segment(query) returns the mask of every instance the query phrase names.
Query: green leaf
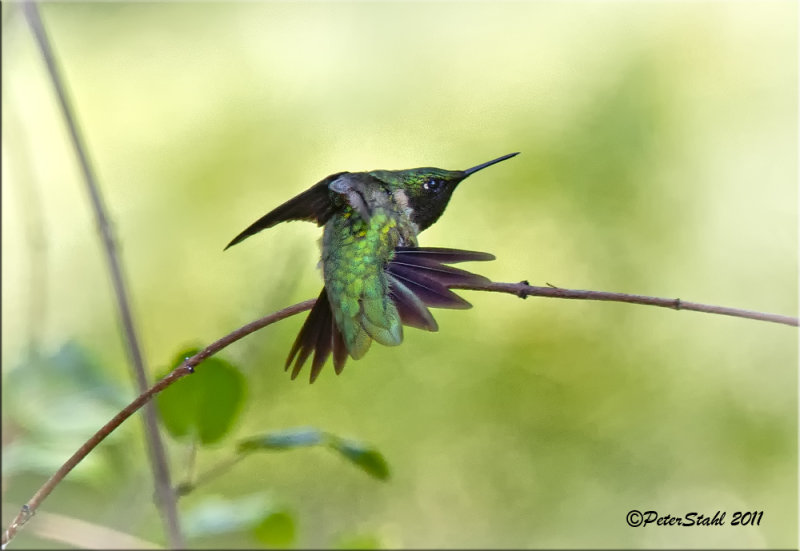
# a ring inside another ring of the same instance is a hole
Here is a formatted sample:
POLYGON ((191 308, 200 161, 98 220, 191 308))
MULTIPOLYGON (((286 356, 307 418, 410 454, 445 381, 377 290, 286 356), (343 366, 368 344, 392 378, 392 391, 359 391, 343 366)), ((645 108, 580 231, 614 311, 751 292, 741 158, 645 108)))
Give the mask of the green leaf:
POLYGON ((329 446, 337 451, 344 457, 375 478, 382 480, 387 480, 390 475, 388 465, 383 455, 376 449, 372 447, 356 441, 342 439, 329 434, 329 446))
POLYGON ((248 453, 260 450, 272 451, 285 450, 323 445, 334 450, 370 475, 381 480, 387 480, 390 475, 388 465, 383 455, 373 447, 357 441, 344 439, 332 434, 309 427, 297 428, 267 433, 248 438, 240 441, 237 449, 239 453, 248 453))
POLYGON ((283 511, 282 507, 278 508, 268 496, 262 493, 258 493, 234 498, 224 498, 212 495, 202 498, 200 502, 193 505, 184 512, 181 521, 183 532, 189 538, 211 537, 226 534, 249 531, 269 513, 283 511))
POLYGON ((238 448, 238 452, 248 452, 258 450, 286 450, 300 447, 304 447, 317 445, 323 442, 324 434, 320 431, 316 429, 308 427, 292 429, 267 433, 253 437, 240 441, 238 448))
POLYGON ((294 518, 289 512, 284 510, 271 513, 263 518, 259 524, 254 527, 253 532, 254 536, 262 543, 268 546, 284 548, 289 546, 294 542, 296 530, 294 518))
MULTIPOLYGON (((222 439, 231 429, 242 408, 244 401, 247 381, 237 367, 226 361, 216 357, 211 357, 204 361, 201 367, 192 375, 185 377, 157 395, 156 402, 161 418, 167 431, 175 438, 193 437, 198 439, 203 444, 212 444, 222 439)), ((171 368, 164 371, 163 376, 179 365, 187 358, 197 353, 197 349, 189 349, 177 355, 171 368)))
POLYGON ((342 537, 334 544, 333 549, 348 549, 371 550, 381 549, 383 546, 380 539, 377 536, 369 534, 358 534, 342 537))

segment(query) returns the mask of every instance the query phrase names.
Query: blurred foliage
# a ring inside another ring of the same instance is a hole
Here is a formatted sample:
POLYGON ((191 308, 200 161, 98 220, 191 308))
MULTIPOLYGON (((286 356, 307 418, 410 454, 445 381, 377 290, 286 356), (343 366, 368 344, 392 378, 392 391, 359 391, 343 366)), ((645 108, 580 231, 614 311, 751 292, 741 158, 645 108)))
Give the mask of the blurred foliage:
MULTIPOLYGON (((82 126, 115 227, 151 374, 169 364, 179 343, 211 341, 257 317, 319 293, 317 227, 303 223, 282 224, 223 254, 223 246, 253 219, 336 171, 431 166, 460 169, 514 150, 523 154, 469 180, 455 195, 441 221, 421 235, 421 244, 489 251, 498 257, 479 271, 496 280, 648 294, 798 315, 797 165, 797 3, 784 2, 99 3, 48 3, 41 8, 82 126)), ((298 317, 267 328, 226 349, 225 356, 245 377, 249 404, 224 436, 238 440, 273 427, 321 426, 335 434, 356 434, 392 459, 392 479, 386 485, 300 450, 279 461, 261 452, 180 500, 188 535, 229 514, 228 504, 249 522, 190 540, 198 547, 262 547, 252 528, 270 515, 291 512, 294 547, 327 547, 361 540, 366 547, 430 547, 797 548, 798 519, 797 329, 750 321, 629 305, 534 299, 463 292, 475 307, 468 311, 435 311, 439 333, 408 330, 401 347, 376 347, 337 378, 328 366, 314 385, 290 381, 281 367, 302 320, 298 317), (762 526, 718 529, 629 528, 624 515, 632 508, 670 513, 764 510, 762 526), (254 496, 254 487, 281 499, 254 496)), ((2 337, 4 503, 24 503, 50 472, 115 411, 117 394, 133 395, 107 275, 80 176, 50 84, 17 5, 3 4, 2 337), (62 355, 66 342, 80 353, 62 355)), ((48 499, 43 507, 162 543, 139 420, 129 422, 89 457, 105 468, 83 463, 48 499)), ((203 473, 231 452, 222 444, 198 453, 196 469, 203 473)), ((186 474, 185 443, 170 443, 174 480, 186 474)), ((40 548, 35 518, 14 543, 18 548, 40 548)), ((3 506, 4 524, 16 512, 3 506)))
MULTIPOLYGON (((76 443, 86 439, 127 404, 126 396, 118 383, 110 379, 108 375, 77 342, 68 342, 50 356, 44 357, 34 350, 24 368, 9 370, 3 382, 4 433, 8 440, 4 440, 2 469, 4 477, 12 477, 26 472, 49 476, 77 449, 76 443)), ((125 471, 126 462, 121 461, 119 446, 125 441, 124 429, 109 436, 111 445, 80 463, 72 474, 72 479, 93 485, 103 485, 125 471)))
POLYGON ((254 535, 260 542, 270 547, 286 548, 294 542, 295 536, 295 525, 293 517, 290 513, 283 511, 271 513, 271 514, 263 518, 259 524, 254 528, 254 535))
MULTIPOLYGON (((173 384, 156 396, 158 410, 165 429, 175 438, 190 438, 206 445, 218 442, 230 431, 244 404, 246 391, 246 381, 239 368, 219 357, 210 357, 203 362, 203 368, 179 384, 173 384)), ((162 372, 158 378, 163 378, 180 365, 186 359, 198 353, 200 348, 186 349, 176 356, 171 366, 162 372)))
POLYGON ((198 504, 186 512, 182 518, 184 534, 197 546, 213 548, 226 546, 223 542, 239 533, 251 534, 253 540, 269 547, 291 547, 295 540, 295 520, 291 512, 282 509, 264 494, 258 493, 238 497, 234 499, 223 499, 217 496, 207 496, 198 504))
POLYGON ((337 549, 379 549, 383 548, 380 539, 374 535, 366 534, 355 534, 357 535, 348 536, 341 538, 334 547, 337 549))
POLYGON ((338 452, 347 459, 370 475, 381 480, 388 480, 390 476, 388 464, 382 454, 376 449, 366 446, 359 442, 339 438, 332 435, 328 435, 328 446, 338 452))
MULTIPOLYGON (((245 405, 247 383, 238 367, 218 357, 210 357, 190 376, 173 384, 156 396, 159 416, 166 430, 172 437, 190 443, 192 456, 190 465, 195 462, 196 444, 206 446, 219 443, 228 436, 240 411, 245 405)), ((266 504, 263 495, 255 494, 244 499, 224 500, 210 496, 187 513, 188 523, 185 535, 196 543, 205 541, 208 545, 210 537, 248 532, 259 542, 269 547, 286 548, 294 543, 296 530, 294 517, 291 511, 266 504)), ((389 478, 388 464, 382 454, 373 447, 310 427, 303 427, 266 433, 240 440, 236 446, 237 456, 212 468, 195 478, 190 467, 187 481, 177 485, 176 493, 181 499, 203 487, 211 478, 229 475, 232 468, 244 457, 256 451, 290 450, 309 446, 324 446, 334 450, 347 460, 373 477, 383 481, 389 478)), ((200 352, 200 348, 187 348, 177 354, 172 363, 158 378, 163 378, 189 358, 200 352)))
POLYGON ((363 470, 369 475, 381 480, 387 480, 390 474, 387 462, 381 453, 374 448, 357 441, 347 439, 312 428, 300 428, 298 429, 287 429, 277 432, 268 433, 240 441, 238 447, 239 453, 247 453, 260 450, 287 450, 296 448, 322 445, 334 450, 346 459, 363 470))
POLYGON ((285 450, 303 447, 316 446, 322 444, 325 438, 324 433, 314 428, 301 428, 297 429, 290 429, 266 434, 248 438, 241 441, 237 447, 240 452, 246 452, 258 450, 285 450))

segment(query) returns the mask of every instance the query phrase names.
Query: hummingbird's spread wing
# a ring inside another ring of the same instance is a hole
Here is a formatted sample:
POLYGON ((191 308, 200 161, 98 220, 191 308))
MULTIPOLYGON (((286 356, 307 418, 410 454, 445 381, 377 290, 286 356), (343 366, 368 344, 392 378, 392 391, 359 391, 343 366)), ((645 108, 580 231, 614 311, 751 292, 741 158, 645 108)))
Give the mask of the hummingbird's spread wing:
POLYGON ((226 249, 263 230, 272 227, 281 222, 296 220, 303 220, 315 222, 321 226, 329 219, 335 209, 335 204, 331 201, 329 185, 338 178, 347 173, 342 172, 329 176, 305 191, 279 206, 257 220, 238 235, 224 248, 226 249))
POLYGON ((458 262, 494 260, 494 256, 487 253, 445 248, 432 248, 398 247, 387 269, 392 297, 404 325, 435 331, 439 328, 426 306, 453 309, 464 309, 472 307, 470 303, 450 290, 451 285, 480 285, 490 283, 486 277, 464 270, 445 265, 458 262))
POLYGON ((324 225, 335 211, 343 204, 349 205, 366 221, 370 221, 371 211, 365 198, 370 186, 375 186, 375 178, 366 173, 357 173, 341 172, 330 176, 266 214, 248 227, 233 239, 225 248, 226 249, 263 230, 285 221, 302 220, 316 222, 319 226, 324 225), (340 203, 331 198, 339 195, 340 203))
MULTIPOLYGON (((478 285, 488 283, 488 279, 483 276, 447 265, 467 261, 483 261, 495 259, 493 255, 487 253, 445 248, 397 247, 386 269, 390 287, 390 297, 404 325, 437 332, 438 326, 427 307, 450 308, 470 308, 471 304, 449 289, 454 285, 478 285)), ((345 365, 348 353, 344 338, 334 319, 326 289, 323 289, 302 327, 293 345, 286 362, 286 370, 293 362, 292 379, 296 377, 309 357, 314 353, 310 377, 311 383, 315 380, 329 356, 333 353, 334 369, 338 375, 345 365)))

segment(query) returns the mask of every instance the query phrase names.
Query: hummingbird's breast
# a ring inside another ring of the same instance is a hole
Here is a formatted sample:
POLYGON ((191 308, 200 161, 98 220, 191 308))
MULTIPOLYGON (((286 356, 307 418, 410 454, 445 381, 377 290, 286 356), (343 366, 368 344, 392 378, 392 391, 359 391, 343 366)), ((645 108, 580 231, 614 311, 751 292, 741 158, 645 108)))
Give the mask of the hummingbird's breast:
POLYGON ((344 205, 326 222, 323 234, 321 260, 325 285, 335 321, 343 336, 349 352, 356 359, 365 353, 372 339, 386 345, 397 345, 402 339, 401 323, 395 307, 389 297, 390 292, 386 270, 397 246, 417 246, 416 227, 409 218, 407 204, 402 195, 379 189, 365 198, 369 207, 369 219, 364 219, 359 212, 348 205, 344 205))

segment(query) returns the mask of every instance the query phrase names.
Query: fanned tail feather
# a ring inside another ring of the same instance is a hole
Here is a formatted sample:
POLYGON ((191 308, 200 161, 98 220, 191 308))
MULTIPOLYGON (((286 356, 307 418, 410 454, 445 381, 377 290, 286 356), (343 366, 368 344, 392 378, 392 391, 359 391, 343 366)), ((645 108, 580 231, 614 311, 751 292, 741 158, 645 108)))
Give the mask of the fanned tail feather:
POLYGON ((334 370, 337 375, 341 373, 345 365, 348 353, 342 334, 334 324, 333 331, 333 354, 334 370))
MULTIPOLYGON (((430 248, 398 247, 387 268, 387 275, 390 286, 390 297, 397 309, 402 324, 430 331, 438 331, 438 325, 427 307, 458 309, 470 308, 471 304, 449 288, 455 285, 478 285, 490 283, 486 277, 447 265, 460 262, 494 260, 494 256, 487 253, 445 248, 430 248)), ((287 370, 294 363, 291 375, 292 379, 296 378, 309 357, 314 354, 311 367, 310 382, 314 382, 328 358, 332 353, 335 372, 339 374, 343 370, 348 354, 344 339, 334 320, 326 290, 323 289, 306 319, 290 351, 285 366, 287 370)))
POLYGON ((306 319, 290 351, 285 364, 286 371, 294 363, 291 376, 294 380, 313 351, 314 355, 311 369, 310 382, 314 382, 332 351, 334 355, 334 365, 337 375, 343 369, 347 353, 342 336, 334 322, 326 291, 324 287, 306 319))

